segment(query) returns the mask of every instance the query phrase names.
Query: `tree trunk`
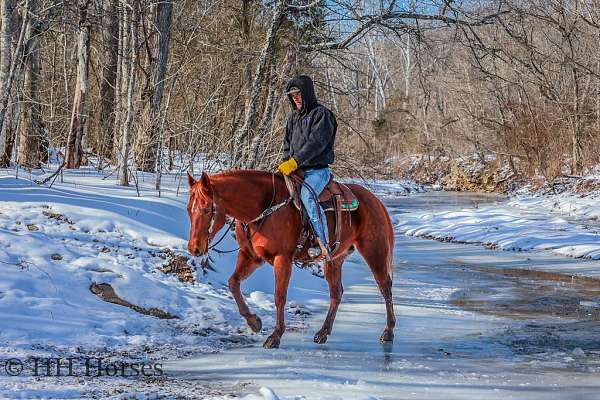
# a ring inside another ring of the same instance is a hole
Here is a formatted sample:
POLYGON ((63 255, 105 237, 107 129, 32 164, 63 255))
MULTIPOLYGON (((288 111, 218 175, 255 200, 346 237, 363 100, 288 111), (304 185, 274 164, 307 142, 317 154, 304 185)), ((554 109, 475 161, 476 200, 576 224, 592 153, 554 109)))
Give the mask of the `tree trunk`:
MULTIPOLYGON (((125 186, 129 186, 128 161, 130 150, 130 141, 129 136, 133 118, 133 94, 135 83, 135 69, 137 61, 138 29, 140 15, 139 4, 139 0, 134 0, 132 4, 132 15, 131 22, 123 26, 129 28, 129 48, 125 72, 127 73, 127 90, 126 119, 124 124, 121 147, 121 160, 119 168, 119 173, 120 185, 125 186)), ((124 10, 124 21, 127 21, 127 14, 124 10)), ((124 29, 124 36, 126 36, 127 29, 124 29)))
POLYGON ((244 71, 242 77, 241 91, 245 99, 244 111, 248 108, 250 100, 250 96, 252 77, 252 65, 251 34, 251 22, 250 9, 251 5, 254 0, 242 0, 241 32, 243 45, 244 55, 240 61, 244 63, 244 71))
POLYGON ((257 109, 267 67, 268 60, 272 58, 272 54, 274 50, 278 29, 282 21, 286 7, 285 0, 278 0, 274 7, 272 19, 268 29, 267 34, 256 68, 249 102, 245 114, 244 123, 238 132, 234 140, 235 147, 232 162, 232 166, 237 167, 244 165, 244 152, 246 141, 254 127, 256 122, 257 109))
POLYGON ((136 164, 137 168, 143 171, 151 172, 155 170, 155 166, 158 154, 156 153, 163 147, 158 144, 161 129, 160 112, 168 62, 172 15, 173 4, 171 0, 163 0, 157 4, 156 15, 156 23, 158 31, 158 40, 156 41, 154 53, 155 53, 153 71, 153 86, 151 90, 150 101, 148 107, 148 124, 139 132, 138 141, 136 148, 136 164))
POLYGON ((117 136, 113 142, 113 160, 115 164, 120 163, 122 139, 121 134, 123 131, 126 105, 125 104, 127 92, 129 71, 126 54, 128 54, 128 41, 130 37, 130 33, 127 20, 128 16, 126 7, 121 6, 118 8, 119 30, 119 41, 117 55, 118 53, 117 64, 117 71, 115 95, 114 129, 117 136))
POLYGON ((88 21, 88 8, 91 0, 78 0, 79 18, 77 41, 77 55, 78 59, 77 76, 72 112, 70 128, 68 135, 66 154, 66 168, 80 168, 82 160, 82 141, 88 127, 87 120, 88 74, 90 46, 90 25, 88 21))
POLYGON ((30 168, 38 168, 40 165, 40 145, 45 135, 41 115, 41 108, 39 92, 40 74, 39 24, 36 16, 39 11, 38 0, 30 0, 29 5, 30 17, 27 23, 26 35, 27 39, 24 57, 25 57, 25 71, 23 93, 23 118, 19 135, 19 152, 18 161, 20 165, 30 168))
MULTIPOLYGON (((274 117, 277 111, 283 92, 283 88, 286 82, 286 79, 290 73, 292 68, 292 61, 294 58, 294 51, 291 46, 287 52, 276 80, 274 70, 271 76, 271 83, 269 87, 269 92, 262 118, 258 126, 256 135, 253 139, 251 148, 250 157, 251 157, 246 165, 247 168, 256 168, 259 164, 259 151, 266 135, 271 129, 274 117)), ((275 71, 275 65, 271 66, 275 71)), ((275 64, 275 59, 271 62, 275 64)))
POLYGON ((101 110, 100 111, 100 131, 97 137, 97 147, 93 151, 101 157, 111 158, 113 153, 115 126, 115 113, 117 108, 116 99, 117 75, 119 40, 119 22, 117 8, 117 0, 105 0, 103 8, 106 24, 103 30, 102 37, 104 49, 103 54, 104 58, 103 62, 100 91, 101 110))
POLYGON ((27 28, 29 1, 26 1, 23 8, 22 23, 15 49, 14 56, 12 54, 12 39, 14 34, 16 14, 15 16, 16 0, 1 0, 0 5, 1 22, 0 31, 0 166, 8 166, 10 161, 13 146, 16 134, 13 129, 13 123, 9 107, 9 101, 11 94, 12 86, 17 69, 17 65, 21 65, 21 51, 27 28))
MULTIPOLYGON (((15 0, 0 0, 0 73, 0 93, 5 94, 7 91, 8 83, 12 60, 12 39, 14 28, 14 24, 13 11, 15 7, 15 0)), ((7 140, 7 131, 6 127, 3 123, 0 129, 0 154, 4 154, 7 140)), ((5 167, 8 166, 8 160, 1 159, 0 164, 5 167)))

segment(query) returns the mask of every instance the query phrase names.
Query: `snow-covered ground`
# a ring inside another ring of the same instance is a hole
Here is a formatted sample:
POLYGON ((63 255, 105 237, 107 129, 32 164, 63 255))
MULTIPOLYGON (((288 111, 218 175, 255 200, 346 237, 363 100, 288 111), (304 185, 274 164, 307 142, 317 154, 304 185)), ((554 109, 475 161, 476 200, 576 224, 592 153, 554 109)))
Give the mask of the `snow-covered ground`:
MULTIPOLYGON (((86 384, 81 386, 79 378, 39 379, 33 378, 33 357, 80 357, 79 365, 85 357, 102 357, 108 362, 160 362, 165 359, 216 352, 224 348, 246 345, 263 340, 273 325, 273 278, 270 266, 262 266, 243 286, 249 304, 263 319, 264 333, 254 335, 240 317, 226 284, 235 264, 236 254, 211 254, 210 266, 215 270, 203 269, 199 260, 190 259, 188 263, 194 270, 195 284, 180 282, 175 274, 164 274, 160 269, 179 257, 188 257, 186 248, 189 226, 186 209, 188 180, 172 174, 163 176, 160 198, 153 188, 154 182, 151 175, 139 175, 139 195, 135 187, 122 188, 116 185, 115 176, 84 168, 76 171, 66 171, 63 180, 41 186, 34 183, 41 175, 20 171, 18 180, 14 170, 0 170, 0 336, 0 398, 6 398, 124 396, 132 392, 159 393, 185 397, 198 396, 194 386, 184 382, 171 385, 158 381, 86 377, 86 384), (109 284, 123 300, 148 310, 158 309, 176 318, 164 319, 142 314, 130 308, 104 301, 91 291, 92 284, 109 284), (4 372, 9 358, 24 360, 24 373, 9 379, 4 372)), ((312 304, 325 298, 326 283, 305 270, 294 270, 294 285, 290 288, 288 309, 290 329, 301 328, 312 304)), ((204 395, 240 392, 240 387, 236 384, 223 388, 207 385, 204 395)), ((399 193, 418 190, 412 186, 395 183, 387 186, 379 182, 379 187, 399 193)), ((219 247, 225 250, 237 248, 234 238, 228 235, 219 247)), ((266 388, 260 398, 269 398, 266 388)))
MULTIPOLYGON (((593 257, 600 255, 595 220, 600 213, 592 198, 562 197, 524 197, 494 204, 488 195, 433 193, 419 194, 423 189, 408 182, 369 182, 365 185, 385 198, 397 230, 395 257, 395 292, 398 320, 395 345, 385 348, 377 342, 385 321, 384 306, 369 271, 357 253, 350 258, 344 269, 345 294, 333 335, 324 347, 312 343, 312 336, 323 319, 328 302, 327 283, 304 270, 294 269, 288 300, 288 328, 279 350, 263 350, 260 345, 273 326, 273 278, 270 266, 263 266, 242 286, 250 307, 263 319, 263 333, 253 334, 241 318, 225 284, 234 267, 235 254, 211 254, 211 269, 203 270, 200 260, 188 259, 196 283, 186 283, 160 271, 165 265, 188 256, 186 247, 189 225, 186 211, 187 183, 175 175, 165 175, 160 198, 149 175, 140 175, 139 189, 117 187, 115 180, 89 169, 65 172, 64 181, 39 187, 27 173, 15 179, 13 170, 0 170, 0 398, 198 398, 227 399, 246 395, 245 400, 289 399, 506 398, 562 398, 565 394, 592 399, 599 389, 595 381, 600 363, 600 348, 594 339, 600 299, 596 290, 560 284, 544 283, 501 277, 488 270, 528 268, 598 276, 597 262, 553 256, 544 251, 533 254, 490 251, 471 244, 457 244, 411 238, 404 235, 436 237, 506 249, 548 249, 565 255, 593 257), (102 357, 107 362, 160 363, 166 374, 149 377, 34 377, 31 367, 35 357, 70 357, 102 357), (177 318, 161 319, 103 300, 89 290, 93 284, 110 284, 121 298, 145 310, 157 309, 177 318), (7 376, 8 359, 23 359, 26 369, 17 376, 7 376)), ((226 250, 238 247, 229 234, 219 247, 226 250)))
MULTIPOLYGON (((377 341, 385 322, 385 308, 369 270, 356 252, 344 265, 343 278, 345 291, 332 334, 325 345, 313 344, 312 337, 325 317, 327 302, 308 320, 307 328, 284 334, 280 350, 268 351, 256 345, 227 350, 217 354, 170 362, 164 365, 173 374, 203 382, 249 382, 248 391, 267 385, 283 400, 485 399, 597 399, 600 388, 597 378, 600 371, 600 348, 598 323, 600 306, 598 285, 585 286, 569 280, 552 281, 548 276, 520 276, 519 268, 548 269, 564 273, 583 267, 591 271, 600 269, 600 262, 556 256, 548 252, 530 253, 491 251, 480 246, 419 239, 397 233, 394 257, 394 293, 397 321, 395 342, 384 347, 377 341)), ((386 206, 397 218, 434 209, 449 209, 490 200, 489 196, 467 194, 429 193, 421 196, 386 198, 386 206)))
POLYGON ((397 229, 408 235, 458 242, 482 244, 489 247, 515 251, 538 250, 550 250, 554 253, 567 256, 596 259, 600 259, 600 198, 594 195, 585 196, 569 193, 551 196, 539 196, 529 195, 515 197, 508 201, 482 205, 475 202, 471 206, 460 209, 442 210, 438 209, 395 215, 397 229))
MULTIPOLYGON (((123 188, 92 170, 71 171, 65 174, 64 183, 56 182, 51 188, 33 183, 30 175, 14 179, 14 170, 0 171, 0 266, 2 273, 0 284, 0 359, 18 358, 30 365, 33 357, 104 357, 108 360, 160 362, 166 358, 217 351, 222 348, 257 340, 242 320, 225 283, 234 266, 234 255, 223 256, 213 255, 212 265, 216 271, 203 271, 196 259, 195 284, 180 282, 174 274, 165 274, 159 270, 176 256, 187 256, 186 245, 189 227, 186 210, 187 182, 185 178, 177 196, 178 179, 174 176, 164 176, 161 198, 152 189, 153 181, 141 182, 139 198, 134 187, 123 188), (177 318, 163 319, 141 314, 129 308, 103 301, 90 291, 91 284, 110 284, 122 299, 148 310, 156 308, 177 318)), ((0 397, 17 397, 24 392, 26 397, 77 397, 121 392, 113 379, 97 379, 100 386, 78 384, 77 379, 53 382, 49 379, 33 385, 32 371, 24 371, 23 376, 8 379, 0 373, 0 397)), ((260 280, 251 280, 245 287, 249 302, 262 318, 267 329, 272 326, 272 295, 259 289, 269 286, 260 280)), ((234 249, 234 239, 228 236, 222 246, 234 249)), ((129 382, 122 387, 136 387, 129 382)), ((145 388, 152 393, 152 384, 145 388)))
POLYGON ((379 196, 405 196, 411 194, 427 192, 424 186, 409 180, 392 180, 370 179, 345 179, 344 182, 352 183, 356 183, 364 186, 379 196))

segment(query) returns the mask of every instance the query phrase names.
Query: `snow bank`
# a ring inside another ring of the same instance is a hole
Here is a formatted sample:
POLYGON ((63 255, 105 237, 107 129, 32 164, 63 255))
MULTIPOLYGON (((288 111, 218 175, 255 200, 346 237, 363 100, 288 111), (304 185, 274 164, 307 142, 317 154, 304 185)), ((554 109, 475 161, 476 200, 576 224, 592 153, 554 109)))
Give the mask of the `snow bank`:
POLYGON ((508 201, 458 211, 426 212, 421 211, 396 215, 397 225, 401 232, 413 236, 467 243, 477 243, 499 249, 520 251, 531 250, 550 250, 555 253, 568 256, 596 259, 600 259, 600 224, 596 221, 600 213, 600 204, 595 198, 577 196, 570 193, 556 196, 521 196, 508 201))
MULTIPOLYGON (((134 187, 124 188, 90 169, 66 171, 63 184, 57 181, 51 188, 33 183, 34 176, 16 179, 12 170, 0 170, 0 272, 0 358, 59 357, 104 354, 121 359, 147 359, 158 360, 216 351, 224 347, 261 341, 274 325, 273 274, 270 266, 264 266, 242 285, 249 305, 263 320, 264 332, 257 335, 252 333, 241 316, 227 286, 227 279, 234 270, 236 253, 224 255, 211 254, 212 271, 204 271, 193 258, 188 262, 197 264, 194 284, 180 282, 175 275, 167 275, 159 269, 169 261, 169 254, 188 256, 186 249, 189 227, 186 209, 187 181, 180 182, 174 175, 163 175, 163 189, 160 198, 153 189, 153 181, 146 176, 140 176, 139 198, 134 187), (122 299, 146 309, 157 308, 177 317, 167 320, 141 314, 129 308, 103 301, 89 290, 93 282, 110 284, 122 299)), ((9 379, 4 375, 0 383, 0 396, 12 398, 21 396, 80 397, 94 388, 74 384, 71 389, 62 391, 48 382, 36 384, 31 377, 9 379)), ((325 282, 305 271, 296 270, 292 279, 290 325, 294 326, 294 312, 320 297, 313 292, 327 293, 325 282)), ((229 233, 219 247, 223 249, 235 249, 238 245, 229 233)), ((113 379, 105 384, 106 389, 115 384, 113 379)))
POLYGON ((426 191, 426 188, 422 185, 410 180, 376 180, 354 179, 340 180, 346 183, 353 183, 361 185, 365 187, 374 193, 379 196, 405 196, 414 193, 422 193, 426 191))
POLYGON ((177 334, 184 326, 198 330, 216 327, 231 328, 228 321, 235 321, 236 310, 225 289, 207 282, 191 286, 180 282, 173 276, 168 276, 157 270, 166 261, 158 256, 160 249, 166 246, 184 253, 186 240, 187 218, 183 204, 184 199, 136 197, 132 189, 100 190, 96 187, 39 187, 28 180, 0 177, 0 260, 3 276, 0 286, 0 339, 5 346, 27 349, 33 345, 62 346, 84 345, 90 350, 110 346, 142 346, 177 343, 198 345, 201 341, 193 335, 177 334), (104 302, 89 291, 92 282, 108 283, 127 301, 145 308, 158 308, 176 316, 181 320, 165 321, 142 315, 128 308, 104 302))

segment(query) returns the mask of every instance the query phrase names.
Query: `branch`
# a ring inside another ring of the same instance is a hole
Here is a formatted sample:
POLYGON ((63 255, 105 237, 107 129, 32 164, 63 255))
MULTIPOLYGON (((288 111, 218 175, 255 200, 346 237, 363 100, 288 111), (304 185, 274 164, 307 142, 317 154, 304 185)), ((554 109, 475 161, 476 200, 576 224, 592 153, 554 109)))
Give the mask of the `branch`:
POLYGON ((313 2, 306 5, 294 5, 286 4, 285 7, 292 10, 299 11, 304 11, 316 6, 324 0, 314 0, 313 2))
MULTIPOLYGON (((489 23, 500 16, 509 12, 508 10, 493 13, 471 21, 463 19, 451 17, 444 15, 434 15, 411 12, 387 12, 383 14, 375 15, 366 15, 356 20, 361 23, 358 28, 344 39, 338 42, 327 42, 315 44, 304 45, 300 47, 306 51, 334 50, 347 49, 350 44, 376 26, 381 26, 390 29, 395 29, 384 22, 406 19, 443 22, 449 25, 474 26, 484 25, 489 23)), ((409 25, 403 23, 402 29, 409 29, 409 25)))

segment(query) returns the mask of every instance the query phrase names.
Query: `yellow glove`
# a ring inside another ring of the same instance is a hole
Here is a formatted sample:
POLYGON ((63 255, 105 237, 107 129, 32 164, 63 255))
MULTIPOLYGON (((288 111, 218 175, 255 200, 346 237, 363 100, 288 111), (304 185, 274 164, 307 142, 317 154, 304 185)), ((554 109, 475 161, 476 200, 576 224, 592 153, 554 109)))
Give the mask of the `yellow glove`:
POLYGON ((298 165, 295 159, 292 157, 278 166, 278 170, 282 173, 287 176, 291 174, 292 172, 298 168, 298 165))

